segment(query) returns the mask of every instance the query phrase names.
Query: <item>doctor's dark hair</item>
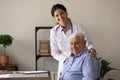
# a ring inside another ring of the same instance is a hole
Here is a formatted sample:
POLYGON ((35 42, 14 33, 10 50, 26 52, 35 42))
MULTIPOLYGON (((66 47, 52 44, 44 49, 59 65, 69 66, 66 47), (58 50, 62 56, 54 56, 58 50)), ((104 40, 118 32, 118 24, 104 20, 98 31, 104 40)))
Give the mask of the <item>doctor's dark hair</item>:
POLYGON ((54 18, 54 13, 57 9, 61 9, 65 11, 66 13, 67 11, 67 10, 65 6, 61 4, 57 4, 53 5, 53 7, 51 9, 51 14, 54 18))

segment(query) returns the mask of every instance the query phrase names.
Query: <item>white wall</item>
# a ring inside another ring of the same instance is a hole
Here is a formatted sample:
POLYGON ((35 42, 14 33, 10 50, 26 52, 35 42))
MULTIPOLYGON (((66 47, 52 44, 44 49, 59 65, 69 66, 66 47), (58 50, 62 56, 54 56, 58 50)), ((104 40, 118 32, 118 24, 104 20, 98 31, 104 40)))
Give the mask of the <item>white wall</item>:
MULTIPOLYGON (((50 11, 53 4, 58 3, 63 3, 68 9, 69 17, 75 22, 80 22, 83 24, 87 31, 91 39, 94 43, 99 56, 104 58, 113 63, 110 65, 117 68, 120 68, 120 62, 119 64, 120 58, 120 44, 119 46, 120 40, 120 32, 119 34, 120 26, 120 0, 0 0, 0 34, 3 33, 7 33, 13 36, 14 40, 13 45, 7 48, 7 54, 10 55, 10 62, 14 64, 18 64, 19 68, 19 70, 35 70, 35 51, 34 30, 35 26, 51 26, 55 23, 52 17, 51 16, 50 11)), ((120 79, 120 72, 116 71, 111 71, 110 73, 105 76, 108 77, 113 77, 117 80, 120 79)), ((52 59, 50 59, 52 64, 53 61, 55 64, 55 68, 52 67, 53 71, 58 69, 57 68, 57 62, 52 59)), ((49 68, 52 65, 48 64, 49 68)), ((2 53, 1 49, 0 48, 0 53, 2 53)))

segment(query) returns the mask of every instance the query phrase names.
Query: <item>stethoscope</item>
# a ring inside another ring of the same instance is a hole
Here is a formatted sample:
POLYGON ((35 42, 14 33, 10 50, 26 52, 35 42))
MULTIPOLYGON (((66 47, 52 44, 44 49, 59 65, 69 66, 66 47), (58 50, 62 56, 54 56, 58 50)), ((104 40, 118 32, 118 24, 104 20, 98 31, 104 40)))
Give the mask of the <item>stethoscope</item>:
POLYGON ((73 32, 73 25, 71 21, 72 20, 70 20, 71 32, 72 34, 73 32))
MULTIPOLYGON (((71 33, 73 33, 73 25, 70 19, 69 18, 71 30, 71 33)), ((61 27, 60 23, 59 26, 60 27, 61 27)))

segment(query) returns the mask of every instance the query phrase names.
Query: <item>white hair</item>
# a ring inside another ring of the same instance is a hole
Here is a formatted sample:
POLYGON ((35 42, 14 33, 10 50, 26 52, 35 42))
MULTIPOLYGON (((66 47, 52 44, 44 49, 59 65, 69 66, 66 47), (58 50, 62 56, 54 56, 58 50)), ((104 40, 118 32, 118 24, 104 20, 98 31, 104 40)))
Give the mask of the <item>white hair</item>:
POLYGON ((80 32, 76 32, 72 33, 69 37, 69 40, 72 38, 78 37, 82 39, 84 39, 84 35, 80 32))

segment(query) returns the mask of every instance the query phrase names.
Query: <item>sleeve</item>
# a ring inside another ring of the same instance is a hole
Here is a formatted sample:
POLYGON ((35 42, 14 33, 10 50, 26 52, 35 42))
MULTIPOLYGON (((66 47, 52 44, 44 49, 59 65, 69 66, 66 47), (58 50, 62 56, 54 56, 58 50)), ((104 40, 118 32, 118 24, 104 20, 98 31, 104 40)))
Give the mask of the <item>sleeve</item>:
POLYGON ((86 46, 88 49, 93 48, 95 49, 93 43, 90 39, 86 31, 83 27, 84 26, 80 24, 80 25, 78 30, 84 34, 84 37, 86 41, 86 46))
POLYGON ((64 60, 68 57, 64 55, 60 50, 57 44, 56 40, 55 36, 56 37, 55 35, 56 31, 52 29, 50 31, 50 41, 51 53, 52 57, 58 61, 60 61, 64 62, 64 60))
POLYGON ((94 80, 93 68, 91 56, 90 56, 86 58, 83 63, 82 70, 83 75, 82 80, 94 80))
POLYGON ((99 61, 97 57, 92 57, 92 62, 94 69, 93 67, 94 74, 93 72, 94 76, 94 79, 98 80, 96 79, 99 78, 100 76, 100 65, 99 61))

